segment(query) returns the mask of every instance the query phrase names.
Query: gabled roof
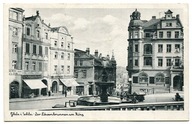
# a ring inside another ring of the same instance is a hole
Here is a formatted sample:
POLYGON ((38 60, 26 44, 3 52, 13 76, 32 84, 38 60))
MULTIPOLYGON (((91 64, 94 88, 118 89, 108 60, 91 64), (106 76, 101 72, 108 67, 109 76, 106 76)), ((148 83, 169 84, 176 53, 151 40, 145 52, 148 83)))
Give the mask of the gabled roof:
POLYGON ((51 31, 56 32, 54 31, 58 32, 60 28, 64 28, 67 34, 69 34, 69 32, 67 28, 68 27, 62 26, 58 26, 60 27, 55 27, 51 28, 51 31))

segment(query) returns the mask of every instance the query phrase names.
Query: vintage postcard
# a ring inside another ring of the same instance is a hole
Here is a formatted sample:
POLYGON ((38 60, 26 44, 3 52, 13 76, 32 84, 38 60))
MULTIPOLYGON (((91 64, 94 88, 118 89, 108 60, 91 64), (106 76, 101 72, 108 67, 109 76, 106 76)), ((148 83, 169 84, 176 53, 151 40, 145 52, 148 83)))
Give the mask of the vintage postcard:
POLYGON ((32 4, 4 4, 4 82, 4 120, 7 121, 189 121, 189 94, 188 47, 189 43, 188 38, 189 33, 188 10, 188 4, 68 4, 32 4))

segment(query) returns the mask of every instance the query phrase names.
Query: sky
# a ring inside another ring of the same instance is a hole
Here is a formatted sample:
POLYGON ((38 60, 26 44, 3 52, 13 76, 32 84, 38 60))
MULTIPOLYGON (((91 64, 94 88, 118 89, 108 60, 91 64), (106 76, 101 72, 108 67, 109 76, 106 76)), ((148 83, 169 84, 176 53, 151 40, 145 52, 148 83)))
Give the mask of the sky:
MULTIPOLYGON (((64 26, 68 28, 69 32, 74 38, 74 48, 84 50, 86 50, 86 48, 90 48, 91 54, 94 54, 94 51, 97 50, 103 55, 101 56, 107 56, 107 54, 112 55, 112 51, 114 51, 115 58, 117 62, 117 66, 121 66, 126 67, 127 65, 127 54, 128 40, 127 42, 128 36, 128 25, 130 20, 130 16, 136 7, 129 8, 121 7, 102 7, 97 8, 95 7, 90 7, 84 8, 86 7, 70 8, 66 7, 58 8, 41 8, 43 7, 28 8, 22 7, 25 11, 24 13, 25 17, 36 15, 36 10, 39 10, 40 15, 46 24, 51 24, 51 27, 64 26)), ((170 9, 173 11, 173 15, 180 14, 181 19, 184 18, 182 9, 173 7, 168 7, 158 8, 154 9, 154 5, 152 8, 137 8, 138 11, 141 12, 141 20, 150 20, 152 16, 156 16, 158 18, 164 16, 164 12, 170 9)))

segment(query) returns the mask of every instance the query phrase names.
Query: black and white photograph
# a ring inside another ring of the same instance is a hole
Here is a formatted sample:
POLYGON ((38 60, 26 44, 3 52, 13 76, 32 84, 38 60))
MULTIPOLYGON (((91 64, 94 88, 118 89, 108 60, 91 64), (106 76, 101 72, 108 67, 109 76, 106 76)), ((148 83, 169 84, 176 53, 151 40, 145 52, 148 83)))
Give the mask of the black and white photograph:
POLYGON ((43 121, 47 120, 58 121, 70 121, 79 120, 83 121, 96 120, 122 120, 127 121, 142 120, 188 120, 189 116, 188 93, 189 88, 188 75, 188 8, 187 4, 102 4, 5 4, 4 7, 4 28, 4 64, 4 89, 5 87, 4 104, 5 108, 4 112, 6 121, 43 121))

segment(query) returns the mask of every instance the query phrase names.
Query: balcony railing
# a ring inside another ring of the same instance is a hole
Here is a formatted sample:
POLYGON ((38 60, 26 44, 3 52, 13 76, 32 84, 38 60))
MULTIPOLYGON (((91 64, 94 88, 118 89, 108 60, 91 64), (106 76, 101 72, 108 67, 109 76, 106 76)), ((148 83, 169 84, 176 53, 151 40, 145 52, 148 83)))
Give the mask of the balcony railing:
POLYGON ((47 111, 62 110, 60 111, 66 110, 66 111, 70 110, 77 111, 151 111, 162 110, 166 111, 173 110, 183 111, 184 109, 184 101, 181 101, 177 102, 166 102, 150 103, 143 103, 131 104, 127 104, 111 105, 94 106, 82 106, 70 107, 70 104, 69 107, 59 108, 42 109, 39 111, 47 111))

